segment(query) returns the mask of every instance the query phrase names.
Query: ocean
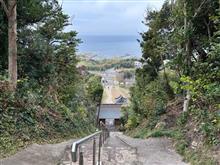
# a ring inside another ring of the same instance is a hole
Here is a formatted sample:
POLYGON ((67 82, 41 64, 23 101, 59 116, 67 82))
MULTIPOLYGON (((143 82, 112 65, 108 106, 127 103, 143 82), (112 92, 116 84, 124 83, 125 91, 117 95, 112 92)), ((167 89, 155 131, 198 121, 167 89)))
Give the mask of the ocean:
POLYGON ((83 43, 80 44, 78 48, 78 52, 81 53, 88 53, 96 55, 100 58, 105 58, 120 57, 124 56, 141 57, 141 50, 140 45, 137 40, 137 39, 141 39, 137 37, 139 36, 109 36, 111 35, 107 36, 99 35, 101 36, 79 36, 83 43))

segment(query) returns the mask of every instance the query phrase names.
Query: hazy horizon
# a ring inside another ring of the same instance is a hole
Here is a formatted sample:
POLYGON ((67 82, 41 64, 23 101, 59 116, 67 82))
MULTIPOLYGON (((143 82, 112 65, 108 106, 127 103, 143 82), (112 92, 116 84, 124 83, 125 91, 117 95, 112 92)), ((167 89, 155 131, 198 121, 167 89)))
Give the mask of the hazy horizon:
POLYGON ((78 32, 78 37, 82 39, 83 43, 78 47, 80 53, 91 53, 106 57, 111 56, 123 56, 126 54, 131 54, 134 56, 141 57, 141 49, 136 39, 140 39, 140 33, 146 31, 147 27, 142 23, 146 10, 150 8, 153 9, 160 9, 164 1, 165 0, 136 0, 138 1, 130 0, 65 0, 60 0, 60 5, 62 3, 63 11, 70 16, 70 21, 72 25, 66 27, 65 31, 74 30, 78 32))
POLYGON ((78 37, 84 42, 80 44, 78 48, 79 49, 79 53, 88 53, 96 55, 99 57, 104 58, 109 58, 127 55, 128 54, 134 57, 140 57, 141 55, 141 49, 137 40, 138 39, 136 36, 128 35, 82 35, 78 37))

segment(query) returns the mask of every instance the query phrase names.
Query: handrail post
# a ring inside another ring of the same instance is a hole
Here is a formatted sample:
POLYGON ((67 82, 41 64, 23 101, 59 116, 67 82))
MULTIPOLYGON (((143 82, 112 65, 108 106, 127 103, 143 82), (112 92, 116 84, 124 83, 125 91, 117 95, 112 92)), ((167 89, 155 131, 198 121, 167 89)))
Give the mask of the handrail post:
POLYGON ((76 162, 77 161, 77 157, 78 149, 77 150, 78 146, 79 145, 76 145, 76 149, 74 153, 73 151, 71 155, 72 155, 72 162, 76 162))
POLYGON ((106 139, 106 134, 105 130, 103 131, 104 137, 104 144, 106 139))
POLYGON ((79 165, 83 165, 83 152, 81 147, 80 147, 79 160, 79 165))
POLYGON ((78 156, 79 158, 79 165, 83 165, 83 156, 84 158, 83 152, 81 146, 83 143, 88 141, 89 140, 93 139, 93 165, 95 165, 97 163, 96 161, 97 157, 96 156, 97 152, 96 151, 98 145, 98 164, 99 165, 100 165, 101 161, 101 148, 103 144, 104 146, 105 141, 109 138, 110 134, 109 130, 104 128, 104 129, 81 139, 73 143, 71 149, 72 147, 72 154, 71 152, 72 158, 72 162, 77 162, 78 156), (97 135, 99 138, 99 143, 96 139, 97 135))
POLYGON ((93 144, 93 165, 96 165, 96 139, 94 137, 93 144))
POLYGON ((102 134, 100 134, 99 139, 99 145, 98 158, 98 165, 100 165, 101 157, 101 153, 102 139, 102 134))
POLYGON ((71 152, 72 158, 72 162, 77 162, 78 157, 79 153, 78 154, 79 149, 78 149, 82 143, 83 143, 95 137, 96 136, 100 135, 102 132, 103 131, 99 131, 95 133, 81 139, 73 143, 71 149, 72 147, 72 154, 71 152))
POLYGON ((103 128, 103 132, 102 135, 103 133, 102 140, 102 144, 104 144, 105 140, 105 132, 103 128))
POLYGON ((105 141, 106 141, 108 137, 107 134, 107 130, 105 130, 105 141))

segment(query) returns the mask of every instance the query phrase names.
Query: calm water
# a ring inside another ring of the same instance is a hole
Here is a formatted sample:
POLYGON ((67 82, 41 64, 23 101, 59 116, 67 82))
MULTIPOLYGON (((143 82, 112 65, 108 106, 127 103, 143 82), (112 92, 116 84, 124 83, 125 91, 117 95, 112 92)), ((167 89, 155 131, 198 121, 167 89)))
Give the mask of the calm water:
POLYGON ((137 43, 138 36, 79 36, 79 38, 81 38, 83 42, 79 47, 79 52, 84 53, 90 53, 98 55, 98 57, 109 58, 119 56, 123 56, 128 54, 132 56, 139 57, 141 56, 141 51, 138 41, 137 43))

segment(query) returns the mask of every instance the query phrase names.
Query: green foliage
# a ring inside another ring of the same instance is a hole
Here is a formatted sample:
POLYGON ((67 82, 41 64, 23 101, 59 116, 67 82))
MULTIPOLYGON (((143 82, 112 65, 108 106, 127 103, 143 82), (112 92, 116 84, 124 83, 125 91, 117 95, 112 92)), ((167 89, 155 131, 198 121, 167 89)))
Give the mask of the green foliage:
POLYGON ((171 130, 152 130, 154 131, 149 131, 146 136, 147 138, 150 137, 174 137, 175 135, 175 131, 171 130))
POLYGON ((150 136, 158 137, 161 136, 170 136, 175 138, 177 151, 193 164, 215 164, 212 153, 216 150, 215 146, 219 146, 220 126, 219 112, 220 98, 220 88, 219 84, 220 80, 220 65, 219 22, 219 7, 220 5, 218 0, 208 1, 198 0, 188 1, 177 0, 172 3, 166 1, 160 11, 147 11, 147 15, 143 23, 148 27, 146 32, 141 34, 142 40, 140 44, 143 53, 142 56, 143 68, 136 71, 136 84, 131 90, 131 105, 127 110, 127 129, 132 132, 132 129, 136 130, 133 136, 144 138, 150 136), (190 93, 190 107, 188 112, 182 112, 183 107, 180 105, 172 107, 168 107, 166 112, 167 103, 174 102, 180 99, 182 105, 186 92, 190 93), (166 128, 157 130, 156 126, 159 122, 164 121, 164 118, 169 120, 170 115, 176 117, 174 125, 175 130, 174 133, 166 128), (197 141, 200 145, 192 150, 192 141, 197 141), (141 127, 144 121, 146 126, 141 127))
MULTIPOLYGON (((48 89, 43 86, 40 86, 37 82, 31 81, 26 79, 19 82, 18 89, 15 94, 8 93, 7 91, 1 92, 0 99, 0 139, 5 141, 1 141, 0 146, 0 150, 1 156, 12 153, 16 151, 21 147, 23 147, 31 143, 36 142, 49 141, 59 139, 70 138, 70 137, 74 138, 93 131, 94 129, 94 117, 96 106, 93 102, 93 100, 87 99, 87 93, 79 93, 81 98, 74 97, 72 97, 72 101, 78 102, 77 104, 73 103, 64 104, 61 102, 59 102, 50 95, 46 94, 48 89), (82 97, 86 100, 81 100, 82 97)), ((83 86, 81 81, 77 86, 83 86)), ((87 85, 84 83, 84 92, 87 85)))
POLYGON ((141 129, 143 130, 139 130, 138 133, 137 131, 133 137, 136 138, 140 138, 144 139, 145 138, 147 133, 148 133, 148 130, 146 129, 141 129))
POLYGON ((127 69, 131 69, 134 68, 134 62, 138 60, 136 59, 130 58, 126 59, 120 58, 115 58, 117 59, 112 59, 96 60, 92 60, 88 61, 85 63, 84 64, 87 68, 88 70, 97 71, 104 71, 112 68, 119 69, 123 68, 127 69))
POLYGON ((211 150, 209 146, 201 146, 201 148, 197 148, 197 150, 194 150, 189 147, 189 141, 187 141, 184 137, 183 129, 182 131, 181 129, 176 131, 175 136, 172 137, 176 140, 175 145, 175 147, 178 153, 184 156, 185 160, 185 161, 189 161, 192 165, 198 165, 202 164, 203 165, 216 165, 218 164, 214 158, 210 151, 211 150))
POLYGON ((0 7, 0 60, 0 152, 0 158, 14 153, 19 149, 35 142, 41 143, 44 142, 54 142, 68 138, 75 138, 94 131, 94 122, 96 107, 96 101, 100 101, 102 90, 100 79, 89 75, 84 77, 79 74, 76 68, 77 61, 76 56, 76 48, 80 41, 77 37, 77 32, 73 31, 67 32, 62 31, 68 24, 68 16, 63 13, 62 9, 57 0, 34 0, 30 1, 24 0, 19 0, 18 5, 18 67, 19 77, 17 89, 15 93, 8 92, 8 84, 6 75, 7 71, 7 20, 0 7), (88 92, 87 86, 90 88, 88 92))
POLYGON ((182 126, 186 124, 188 120, 189 114, 188 112, 183 112, 180 116, 177 121, 177 124, 180 126, 182 126))
POLYGON ((131 102, 131 107, 127 109, 128 115, 128 121, 126 125, 127 129, 131 129, 135 127, 145 118, 149 121, 149 125, 147 125, 151 128, 154 128, 160 115, 164 114, 165 112, 165 107, 167 103, 168 99, 168 97, 165 91, 164 90, 163 85, 161 85, 161 81, 160 80, 156 80, 150 82, 144 86, 142 85, 141 87, 136 85, 136 86, 131 89, 131 97, 132 95, 131 102))
POLYGON ((126 128, 129 129, 134 128, 139 124, 138 119, 136 116, 132 115, 130 115, 128 119, 126 124, 126 128))
POLYGON ((103 88, 101 82, 101 77, 94 76, 90 78, 89 77, 87 84, 87 91, 89 96, 94 102, 99 103, 101 102, 103 92, 103 88))

